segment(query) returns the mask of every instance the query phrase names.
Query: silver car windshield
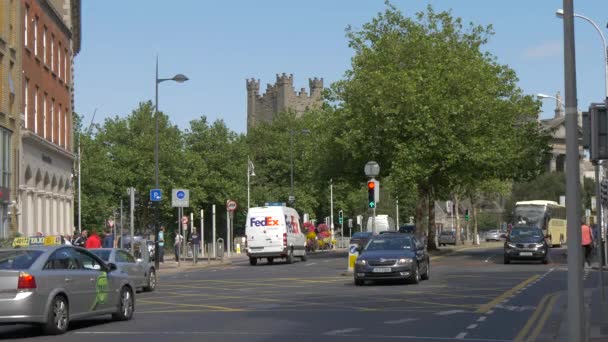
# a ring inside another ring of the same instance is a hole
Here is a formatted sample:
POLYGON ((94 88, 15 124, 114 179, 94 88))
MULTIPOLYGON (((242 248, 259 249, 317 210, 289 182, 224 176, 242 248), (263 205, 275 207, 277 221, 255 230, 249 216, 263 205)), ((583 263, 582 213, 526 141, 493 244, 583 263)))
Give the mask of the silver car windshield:
POLYGON ((22 270, 29 269, 35 261, 39 258, 43 251, 35 250, 15 250, 13 251, 0 251, 0 270, 22 270))
POLYGON ((388 250, 402 250, 411 248, 411 239, 408 237, 404 237, 402 238, 376 239, 371 240, 366 247, 365 250, 369 251, 388 250))
POLYGON ((111 251, 109 250, 88 250, 103 260, 107 262, 109 260, 111 251))

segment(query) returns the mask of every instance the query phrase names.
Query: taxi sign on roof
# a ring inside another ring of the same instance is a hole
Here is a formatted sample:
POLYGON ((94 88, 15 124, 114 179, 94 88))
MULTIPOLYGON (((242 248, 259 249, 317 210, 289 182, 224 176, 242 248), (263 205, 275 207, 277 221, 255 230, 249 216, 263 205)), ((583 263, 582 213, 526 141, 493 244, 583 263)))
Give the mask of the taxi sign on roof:
POLYGON ((39 236, 41 237, 35 236, 37 237, 17 237, 13 240, 12 247, 24 247, 45 246, 49 246, 60 245, 62 244, 62 240, 61 236, 39 236))

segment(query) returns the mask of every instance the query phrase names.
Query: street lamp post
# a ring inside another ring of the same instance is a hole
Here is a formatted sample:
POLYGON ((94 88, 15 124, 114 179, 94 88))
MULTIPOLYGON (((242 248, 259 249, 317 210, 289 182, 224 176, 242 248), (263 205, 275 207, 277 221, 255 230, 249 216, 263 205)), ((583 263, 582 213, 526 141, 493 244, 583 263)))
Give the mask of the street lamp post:
POLYGON ((247 207, 249 210, 250 206, 250 178, 251 176, 255 176, 254 167, 254 165, 248 155, 247 179, 247 207))
MULTIPOLYGON (((295 204, 294 183, 294 171, 293 150, 293 137, 294 133, 297 133, 293 130, 290 130, 290 159, 291 163, 290 182, 290 191, 289 202, 293 205, 295 204)), ((302 129, 299 133, 304 134, 309 134, 310 130, 306 129, 302 129)))
MULTIPOLYGON (((155 148, 154 152, 155 162, 155 188, 158 189, 159 187, 159 134, 158 111, 158 84, 165 81, 174 81, 181 84, 189 79, 184 74, 176 74, 173 78, 159 79, 158 74, 158 57, 157 55, 156 64, 155 93, 155 111, 154 115, 155 119, 155 148)), ((160 217, 159 212, 160 202, 156 202, 155 207, 155 212, 156 220, 154 229, 155 235, 154 242, 155 240, 155 251, 154 255, 155 261, 155 266, 158 271, 159 267, 159 244, 158 240, 159 228, 159 221, 160 217)))
MULTIPOLYGON (((77 169, 78 177, 78 229, 79 235, 82 231, 81 221, 81 162, 82 158, 81 145, 81 139, 83 133, 79 132, 78 137, 78 144, 77 148, 78 160, 78 171, 77 169)), ((97 109, 96 107, 92 116, 91 122, 87 130, 87 135, 90 134, 93 124, 97 109)))

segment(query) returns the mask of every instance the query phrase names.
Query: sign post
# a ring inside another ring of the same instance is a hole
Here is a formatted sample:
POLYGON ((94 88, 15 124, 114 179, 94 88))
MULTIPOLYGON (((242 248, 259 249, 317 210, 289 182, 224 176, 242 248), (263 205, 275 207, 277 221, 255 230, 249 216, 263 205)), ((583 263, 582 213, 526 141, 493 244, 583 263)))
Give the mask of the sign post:
POLYGON ((234 212, 237 208, 238 206, 236 201, 232 200, 228 200, 226 203, 226 207, 229 214, 229 228, 227 232, 227 247, 228 257, 232 256, 231 255, 231 245, 233 238, 233 230, 234 212))
POLYGON ((181 218, 181 222, 178 225, 178 233, 180 233, 182 240, 178 246, 179 252, 177 257, 178 261, 178 266, 180 266, 180 262, 181 260, 185 242, 185 239, 183 233, 184 229, 187 229, 188 220, 187 216, 182 217, 183 215, 183 207, 189 207, 189 190, 185 189, 172 189, 172 207, 178 207, 178 218, 181 218), (185 218, 186 222, 184 224, 183 219, 185 218))

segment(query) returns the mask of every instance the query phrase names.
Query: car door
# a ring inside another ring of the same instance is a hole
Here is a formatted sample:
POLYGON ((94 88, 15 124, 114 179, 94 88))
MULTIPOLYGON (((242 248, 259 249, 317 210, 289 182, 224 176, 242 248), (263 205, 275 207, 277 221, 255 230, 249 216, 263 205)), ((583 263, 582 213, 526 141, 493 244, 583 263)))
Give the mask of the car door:
POLYGON ((48 282, 49 289, 58 288, 63 288, 67 293, 69 305, 70 315, 76 316, 84 314, 89 310, 88 304, 91 296, 91 287, 89 278, 82 268, 74 248, 67 247, 58 249, 50 255, 45 264, 42 271, 48 282))
POLYGON ((427 262, 426 253, 423 245, 417 238, 413 237, 412 238, 412 248, 414 248, 416 252, 416 256, 417 262, 421 271, 426 269, 428 265, 427 262))
POLYGON ((109 286, 107 270, 105 265, 101 259, 87 251, 79 249, 75 251, 82 267, 82 272, 86 275, 87 285, 87 291, 86 304, 88 312, 92 312, 104 310, 114 307, 117 300, 114 296, 109 286))
POLYGON ((130 254, 125 251, 121 250, 116 250, 115 259, 118 265, 119 263, 123 271, 128 274, 130 280, 134 283, 136 287, 140 287, 144 285, 145 273, 142 263, 137 263, 134 257, 130 254))

